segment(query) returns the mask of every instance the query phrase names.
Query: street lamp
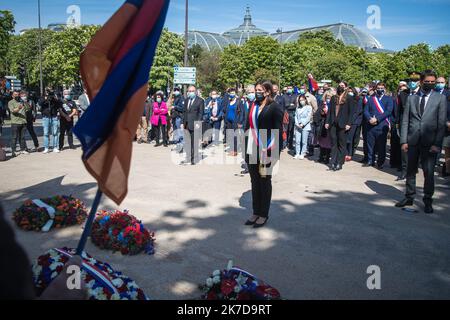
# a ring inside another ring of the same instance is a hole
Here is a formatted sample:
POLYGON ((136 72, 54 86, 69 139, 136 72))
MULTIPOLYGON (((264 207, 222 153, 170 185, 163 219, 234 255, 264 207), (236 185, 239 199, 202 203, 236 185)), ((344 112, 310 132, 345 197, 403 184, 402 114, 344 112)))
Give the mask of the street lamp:
MULTIPOLYGON (((184 67, 188 67, 188 26, 189 28, 188 21, 188 13, 189 5, 188 0, 186 0, 185 3, 185 38, 184 63, 184 67)), ((184 93, 186 97, 187 95, 187 88, 185 84, 184 86, 184 93)))
POLYGON ((281 88, 282 84, 281 85, 282 78, 282 59, 283 53, 282 49, 283 41, 283 30, 284 29, 280 28, 276 32, 280 34, 280 53, 279 58, 280 62, 279 71, 279 85, 281 88))
POLYGON ((42 38, 41 19, 40 4, 40 0, 38 0, 38 21, 39 29, 38 33, 39 53, 39 58, 40 78, 40 95, 42 98, 43 94, 43 79, 42 60, 42 38))

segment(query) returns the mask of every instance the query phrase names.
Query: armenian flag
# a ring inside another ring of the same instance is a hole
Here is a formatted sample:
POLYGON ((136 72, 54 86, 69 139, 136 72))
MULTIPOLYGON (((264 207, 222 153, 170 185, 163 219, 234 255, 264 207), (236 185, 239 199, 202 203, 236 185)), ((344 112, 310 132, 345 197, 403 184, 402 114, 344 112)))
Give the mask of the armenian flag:
POLYGON ((165 21, 170 0, 127 0, 109 20, 95 35, 82 53, 80 60, 81 76, 92 104, 74 128, 74 132, 81 142, 83 149, 82 159, 88 172, 97 180, 100 190, 117 204, 121 204, 127 193, 132 151, 132 145, 147 95, 147 89, 150 71, 165 21))
POLYGON ((308 74, 309 91, 310 92, 312 93, 318 90, 319 90, 319 86, 317 82, 314 78, 312 74, 310 74, 312 73, 308 74))

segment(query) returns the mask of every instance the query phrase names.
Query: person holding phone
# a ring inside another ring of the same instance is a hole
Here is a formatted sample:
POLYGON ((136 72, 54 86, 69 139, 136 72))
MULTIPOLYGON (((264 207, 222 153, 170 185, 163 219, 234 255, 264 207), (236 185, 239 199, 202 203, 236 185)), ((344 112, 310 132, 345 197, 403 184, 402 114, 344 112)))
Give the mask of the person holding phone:
POLYGON ((440 154, 446 132, 447 114, 447 101, 445 96, 434 91, 437 79, 436 73, 431 70, 425 70, 421 76, 421 88, 419 93, 409 97, 406 104, 402 121, 401 138, 402 151, 408 154, 408 164, 406 182, 406 197, 401 201, 396 204, 396 207, 402 208, 413 205, 416 194, 416 178, 420 160, 425 178, 424 191, 424 196, 425 214, 431 214, 434 212, 432 204, 435 187, 434 173, 438 155, 440 154))

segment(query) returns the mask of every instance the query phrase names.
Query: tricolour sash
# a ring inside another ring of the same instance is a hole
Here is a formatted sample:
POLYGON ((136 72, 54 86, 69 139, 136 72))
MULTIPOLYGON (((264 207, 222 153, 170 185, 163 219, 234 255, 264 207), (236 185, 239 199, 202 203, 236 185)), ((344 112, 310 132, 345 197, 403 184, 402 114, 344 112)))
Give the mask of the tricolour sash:
MULTIPOLYGON (((373 96, 372 98, 375 105, 377 109, 380 114, 384 114, 385 112, 383 105, 381 101, 378 97, 373 96)), ((389 119, 387 118, 385 119, 389 126, 389 128, 391 128, 391 124, 389 119)))
MULTIPOLYGON (((259 106, 256 104, 254 104, 251 109, 250 114, 250 127, 252 134, 253 138, 257 145, 259 147, 263 146, 263 143, 261 139, 259 130, 258 121, 258 116, 259 106)), ((272 150, 275 144, 275 139, 273 133, 272 135, 268 141, 266 150, 272 150)))
MULTIPOLYGON (((118 294, 118 292, 116 288, 112 283, 107 273, 104 272, 94 265, 90 263, 84 259, 82 259, 82 268, 90 275, 96 279, 105 286, 108 287, 113 294, 118 294)), ((59 249, 55 249, 56 251, 65 256, 69 258, 70 258, 74 257, 69 253, 63 250, 59 249)))

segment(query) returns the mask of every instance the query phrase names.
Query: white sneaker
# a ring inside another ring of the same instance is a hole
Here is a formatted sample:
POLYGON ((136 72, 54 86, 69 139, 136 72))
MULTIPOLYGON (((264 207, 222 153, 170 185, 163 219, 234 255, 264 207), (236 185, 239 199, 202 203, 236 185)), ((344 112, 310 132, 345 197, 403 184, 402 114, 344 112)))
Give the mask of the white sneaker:
POLYGON ((55 149, 54 148, 53 153, 60 153, 60 150, 59 149, 55 149))
POLYGON ((298 160, 299 159, 299 155, 295 155, 294 158, 294 160, 298 160))
POLYGON ((22 151, 21 154, 28 155, 29 155, 29 152, 25 150, 26 151, 22 151))
POLYGON ((48 154, 49 153, 49 149, 45 148, 47 149, 44 149, 43 154, 48 154))
POLYGON ((304 157, 306 156, 303 155, 299 156, 300 161, 301 160, 304 160, 306 158, 304 157))

